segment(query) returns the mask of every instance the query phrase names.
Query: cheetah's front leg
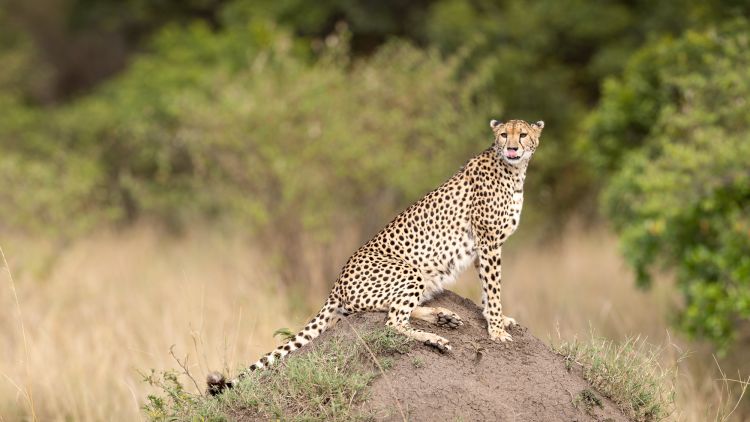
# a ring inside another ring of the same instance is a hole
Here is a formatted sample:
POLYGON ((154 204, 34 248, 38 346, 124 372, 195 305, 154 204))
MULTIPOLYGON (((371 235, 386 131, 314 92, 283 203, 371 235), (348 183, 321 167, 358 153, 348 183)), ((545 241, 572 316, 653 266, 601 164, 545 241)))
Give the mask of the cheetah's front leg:
POLYGON ((488 324, 488 332, 491 339, 503 342, 508 341, 512 341, 512 336, 505 330, 516 323, 514 319, 503 315, 501 301, 501 245, 488 245, 479 247, 478 260, 478 268, 479 276, 482 282, 483 294, 483 314, 488 324))

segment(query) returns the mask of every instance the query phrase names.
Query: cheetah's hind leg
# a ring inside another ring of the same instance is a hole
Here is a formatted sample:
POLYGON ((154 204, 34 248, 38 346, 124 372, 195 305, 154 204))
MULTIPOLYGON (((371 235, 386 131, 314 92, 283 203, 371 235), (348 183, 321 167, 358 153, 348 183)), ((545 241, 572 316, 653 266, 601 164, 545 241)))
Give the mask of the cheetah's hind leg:
POLYGON ((370 280, 381 293, 385 293, 385 297, 381 294, 376 300, 376 306, 372 305, 370 298, 365 298, 359 288, 351 301, 359 305, 361 310, 380 310, 388 312, 386 324, 405 336, 435 348, 442 352, 450 351, 451 347, 448 340, 436 334, 413 328, 409 322, 412 312, 417 308, 425 288, 423 276, 419 269, 401 260, 392 259, 386 256, 375 253, 358 257, 362 261, 362 268, 367 269, 368 265, 376 264, 378 270, 370 280))
POLYGON ((451 346, 448 340, 436 334, 427 332, 411 327, 409 320, 412 310, 416 308, 417 300, 416 296, 405 296, 402 300, 397 300, 392 303, 388 313, 388 317, 386 325, 393 327, 395 330, 408 337, 435 348, 439 351, 443 353, 451 351, 451 346))
POLYGON ((419 306, 414 309, 411 314, 411 317, 418 319, 440 326, 454 329, 464 324, 460 316, 446 308, 440 307, 431 307, 419 306))

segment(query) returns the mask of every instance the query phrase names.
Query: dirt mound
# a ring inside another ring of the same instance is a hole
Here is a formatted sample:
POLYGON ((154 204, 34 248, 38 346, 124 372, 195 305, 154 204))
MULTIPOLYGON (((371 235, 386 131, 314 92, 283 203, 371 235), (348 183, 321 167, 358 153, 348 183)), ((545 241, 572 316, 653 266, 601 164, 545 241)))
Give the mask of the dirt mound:
MULTIPOLYGON (((446 307, 464 318, 464 325, 455 330, 438 327, 419 321, 412 321, 414 326, 439 334, 451 342, 454 351, 446 355, 422 345, 416 345, 405 354, 395 355, 385 375, 377 378, 372 384, 369 397, 363 404, 363 409, 375 414, 377 420, 402 420, 395 397, 410 421, 458 420, 467 421, 628 421, 611 401, 593 391, 577 370, 567 371, 564 359, 522 327, 516 326, 510 329, 514 342, 501 344, 489 340, 481 310, 475 303, 450 292, 445 292, 426 305, 446 307)), ((361 333, 383 325, 385 313, 366 313, 351 316, 324 334, 310 346, 313 350, 336 335, 357 340, 352 327, 361 333)))

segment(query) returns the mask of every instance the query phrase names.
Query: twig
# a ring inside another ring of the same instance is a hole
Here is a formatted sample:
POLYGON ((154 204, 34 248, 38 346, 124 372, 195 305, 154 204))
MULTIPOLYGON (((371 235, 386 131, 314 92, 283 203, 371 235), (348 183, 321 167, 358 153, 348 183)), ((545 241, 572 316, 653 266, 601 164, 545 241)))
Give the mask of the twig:
POLYGON ((344 317, 340 319, 345 321, 355 334, 358 339, 368 352, 374 363, 380 371, 383 378, 388 386, 391 393, 396 404, 396 406, 404 422, 408 421, 398 398, 389 377, 386 375, 384 370, 378 361, 375 355, 364 340, 359 333, 354 327, 348 320, 348 318, 344 317))
POLYGON ((184 374, 192 381, 200 395, 205 396, 199 385, 195 379, 192 375, 187 365, 188 355, 186 355, 184 361, 180 361, 176 355, 174 351, 175 345, 170 346, 170 354, 182 369, 184 374))
POLYGON ((29 381, 30 377, 29 368, 29 361, 30 357, 29 353, 27 337, 20 303, 17 293, 13 276, 2 247, 0 247, 0 254, 2 257, 4 265, 10 280, 11 287, 17 308, 22 335, 25 357, 25 372, 26 378, 25 395, 29 403, 32 419, 32 420, 36 422, 38 419, 35 412, 32 389, 31 389, 29 381))

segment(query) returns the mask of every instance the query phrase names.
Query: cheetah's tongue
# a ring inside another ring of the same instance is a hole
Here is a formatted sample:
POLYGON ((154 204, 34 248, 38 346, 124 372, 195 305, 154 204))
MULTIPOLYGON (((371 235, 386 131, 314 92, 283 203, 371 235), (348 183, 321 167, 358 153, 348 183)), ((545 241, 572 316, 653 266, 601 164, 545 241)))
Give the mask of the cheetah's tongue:
POLYGON ((506 157, 511 158, 515 158, 519 155, 517 155, 517 151, 513 150, 506 150, 505 153, 506 157))

